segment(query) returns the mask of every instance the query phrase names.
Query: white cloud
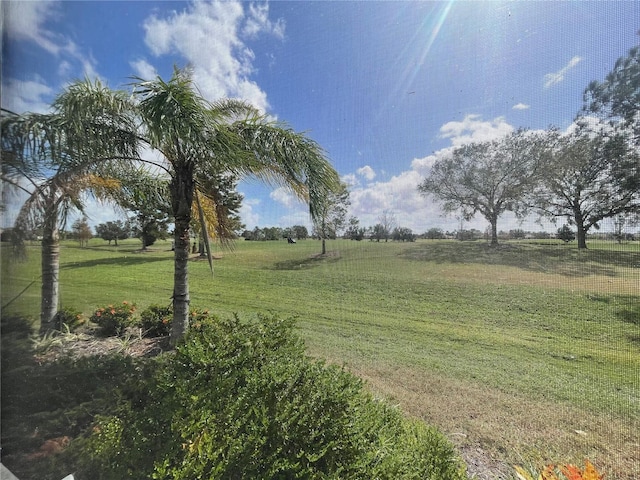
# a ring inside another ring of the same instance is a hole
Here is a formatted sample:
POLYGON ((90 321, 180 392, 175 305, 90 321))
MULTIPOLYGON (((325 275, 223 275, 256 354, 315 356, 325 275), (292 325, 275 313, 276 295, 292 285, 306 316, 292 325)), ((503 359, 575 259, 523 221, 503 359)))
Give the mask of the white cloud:
POLYGON ((31 2, 14 2, 3 2, 1 6, 3 12, 4 18, 3 26, 8 37, 17 40, 25 40, 33 42, 51 54, 57 55, 67 42, 62 37, 46 30, 43 26, 48 17, 57 15, 57 10, 60 6, 60 2, 49 1, 31 2))
POLYGON ((548 88, 563 81, 567 72, 576 66, 581 62, 582 58, 578 56, 574 56, 565 66, 556 72, 550 73, 544 75, 544 89, 548 88))
POLYGON ((451 140, 453 146, 455 147, 474 142, 483 142, 493 140, 511 133, 515 128, 507 123, 504 117, 498 117, 490 121, 483 121, 480 115, 474 114, 469 114, 461 121, 454 121, 444 124, 440 129, 440 136, 451 140))
POLYGON ((514 110, 526 110, 530 108, 530 105, 529 105, 522 103, 518 103, 511 108, 514 110))
POLYGON ((29 112, 40 113, 44 113, 48 111, 50 107, 47 100, 53 93, 53 89, 47 85, 39 78, 26 81, 8 78, 2 88, 2 107, 17 113, 29 112))
POLYGON ((270 193, 270 198, 280 204, 290 209, 300 205, 300 202, 295 195, 290 192, 287 188, 283 187, 279 187, 270 193))
POLYGON ((129 62, 131 66, 134 70, 135 75, 145 80, 150 80, 154 79, 157 75, 156 68, 147 61, 143 59, 138 60, 129 62))
POLYGON ((365 166, 360 168, 356 170, 356 173, 364 178, 369 181, 373 180, 376 176, 376 174, 374 170, 368 165, 365 166))
POLYGON ((311 221, 310 216, 308 210, 298 210, 286 214, 280 217, 279 218, 276 226, 283 228, 290 227, 294 225, 301 225, 305 226, 309 229, 311 229, 311 221))
POLYGON ((147 19, 144 25, 146 33, 145 42, 155 56, 173 53, 177 53, 184 57, 193 69, 195 82, 206 99, 213 100, 224 98, 242 98, 265 112, 269 109, 266 93, 249 77, 253 72, 254 52, 245 44, 245 39, 251 39, 262 33, 268 33, 280 38, 284 35, 284 23, 279 21, 274 23, 268 19, 268 5, 257 6, 251 5, 245 15, 242 2, 193 2, 188 8, 165 19, 152 16, 147 19))
MULTIPOLYGON (((97 62, 92 56, 84 53, 77 44, 62 34, 47 29, 46 23, 52 21, 58 21, 63 18, 59 10, 61 2, 53 1, 13 1, 0 3, 0 7, 4 16, 3 23, 8 42, 28 42, 34 44, 57 59, 59 63, 57 73, 62 81, 86 76, 90 78, 99 77, 96 68, 97 62)), ((52 94, 54 88, 45 84, 43 79, 18 79, 6 76, 2 86, 8 90, 3 91, 3 105, 7 108, 9 103, 17 113, 28 111, 43 111, 48 108, 43 97, 52 94), (18 97, 6 101, 6 96, 12 96, 14 91, 18 97)))
POLYGON ((92 77, 97 76, 95 70, 96 61, 90 56, 85 55, 80 49, 76 43, 63 35, 47 29, 44 24, 50 20, 58 20, 62 17, 59 12, 60 2, 44 0, 46 1, 21 1, 3 2, 2 7, 5 18, 3 24, 8 38, 13 41, 28 41, 34 43, 49 53, 57 57, 65 57, 59 69, 59 74, 67 76, 70 72, 70 65, 69 61, 78 62, 82 73, 92 77))
POLYGON ((352 187, 360 185, 360 183, 356 175, 356 174, 351 173, 341 176, 340 180, 349 187, 352 187))
POLYGON ((239 214, 242 221, 248 229, 252 229, 257 226, 259 226, 259 222, 260 218, 259 214, 252 209, 257 206, 261 203, 261 200, 252 198, 245 198, 239 210, 239 214))
POLYGON ((269 11, 268 4, 264 3, 259 5, 255 4, 250 4, 249 9, 249 14, 243 29, 243 34, 249 38, 254 38, 262 32, 267 32, 271 33, 280 39, 284 38, 285 28, 285 23, 283 19, 278 19, 275 23, 270 20, 268 16, 269 11))

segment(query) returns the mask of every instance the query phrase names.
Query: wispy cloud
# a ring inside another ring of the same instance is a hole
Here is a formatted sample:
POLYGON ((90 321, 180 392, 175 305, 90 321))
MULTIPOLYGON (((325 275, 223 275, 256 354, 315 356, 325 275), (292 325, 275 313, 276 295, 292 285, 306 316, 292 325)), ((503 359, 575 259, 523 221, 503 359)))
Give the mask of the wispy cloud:
POLYGON ((300 206, 301 204, 300 200, 292 194, 290 190, 284 187, 280 187, 270 192, 270 198, 275 201, 288 208, 292 208, 296 206, 300 206))
POLYGON ((271 22, 268 16, 268 5, 250 5, 246 13, 242 2, 195 2, 179 13, 175 12, 167 19, 153 15, 144 22, 145 41, 154 56, 179 53, 192 67, 194 72, 194 80, 206 99, 215 100, 225 97, 240 98, 250 102, 265 113, 268 109, 267 95, 251 78, 253 71, 254 53, 246 42, 255 38, 260 34, 270 34, 282 39, 284 32, 284 22, 280 21, 271 22))
POLYGON ((98 77, 96 68, 97 62, 92 56, 87 54, 72 40, 47 28, 47 22, 62 20, 60 2, 52 1, 33 2, 29 1, 19 2, 3 2, 1 6, 4 17, 3 25, 7 41, 7 48, 14 42, 26 42, 43 50, 59 61, 58 79, 48 78, 45 83, 43 78, 21 79, 12 78, 12 71, 6 71, 3 80, 3 106, 19 113, 26 111, 41 112, 49 108, 46 103, 57 88, 57 84, 71 79, 87 76, 91 78, 98 77))
POLYGON ((143 59, 139 59, 134 61, 129 62, 130 65, 134 70, 135 75, 143 79, 148 80, 152 80, 157 76, 157 72, 155 67, 147 61, 143 59))
POLYGON ((40 113, 44 113, 48 111, 50 107, 47 100, 54 92, 52 88, 46 84, 39 78, 24 81, 11 78, 7 78, 3 83, 2 107, 17 113, 29 112, 40 113))
POLYGON ((245 198, 239 210, 239 213, 243 223, 245 224, 247 228, 253 229, 255 226, 259 226, 260 218, 259 214, 253 208, 260 205, 261 201, 258 199, 253 199, 245 198))
POLYGON ((518 103, 511 108, 514 110, 526 110, 530 108, 530 105, 522 103, 518 103))
POLYGON ((3 2, 2 8, 5 19, 3 26, 8 37, 17 40, 25 40, 30 41, 52 54, 57 55, 67 42, 64 38, 45 29, 44 24, 47 18, 58 14, 57 12, 60 7, 60 3, 52 1, 43 1, 41 2, 3 2))
POLYGON ((544 75, 544 87, 545 89, 550 87, 561 82, 565 79, 565 75, 582 61, 582 57, 578 56, 574 56, 565 66, 556 72, 550 73, 544 75))
POLYGON ((356 170, 356 173, 364 178, 369 181, 373 180, 376 176, 376 172, 373 169, 373 168, 368 165, 365 166, 360 168, 356 170))

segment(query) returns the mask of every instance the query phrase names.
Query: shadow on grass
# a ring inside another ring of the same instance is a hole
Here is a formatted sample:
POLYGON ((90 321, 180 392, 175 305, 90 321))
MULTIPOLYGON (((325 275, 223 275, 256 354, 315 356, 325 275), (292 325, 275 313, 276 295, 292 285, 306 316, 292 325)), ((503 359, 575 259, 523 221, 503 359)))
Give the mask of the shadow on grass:
POLYGON ((624 307, 620 309, 616 312, 616 316, 623 321, 634 325, 640 327, 640 304, 638 300, 634 298, 635 304, 632 304, 632 300, 624 307))
POLYGON ((308 257, 304 259, 293 259, 275 263, 266 269, 275 270, 287 270, 292 271, 313 268, 324 264, 335 263, 340 260, 340 256, 339 252, 327 252, 325 255, 319 254, 308 257))
POLYGON ((159 262, 173 262, 173 257, 151 257, 143 255, 138 255, 134 253, 132 255, 119 257, 94 259, 83 261, 63 263, 61 264, 60 269, 73 269, 89 267, 104 266, 112 266, 116 265, 125 266, 131 266, 159 262))
POLYGON ((482 242, 435 242, 418 244, 406 250, 401 256, 407 259, 440 263, 501 265, 514 267, 536 272, 558 274, 570 277, 580 277, 589 275, 618 276, 618 267, 640 268, 640 253, 597 250, 580 251, 573 245, 506 244, 495 246, 482 242))

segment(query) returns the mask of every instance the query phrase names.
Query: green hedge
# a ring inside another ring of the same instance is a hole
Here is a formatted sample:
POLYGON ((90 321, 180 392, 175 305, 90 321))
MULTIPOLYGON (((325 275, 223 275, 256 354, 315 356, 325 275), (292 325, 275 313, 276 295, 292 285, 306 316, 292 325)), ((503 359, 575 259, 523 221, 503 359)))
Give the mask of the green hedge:
POLYGON ((440 433, 418 422, 404 418, 398 410, 374 398, 363 389, 362 381, 340 368, 314 361, 305 356, 302 342, 292 333, 293 321, 264 315, 255 323, 244 323, 235 318, 229 320, 205 319, 194 324, 182 344, 157 368, 154 376, 129 388, 113 416, 101 418, 83 449, 88 451, 77 478, 127 479, 275 479, 394 479, 409 478, 453 480, 466 478, 463 465, 450 444, 440 433))

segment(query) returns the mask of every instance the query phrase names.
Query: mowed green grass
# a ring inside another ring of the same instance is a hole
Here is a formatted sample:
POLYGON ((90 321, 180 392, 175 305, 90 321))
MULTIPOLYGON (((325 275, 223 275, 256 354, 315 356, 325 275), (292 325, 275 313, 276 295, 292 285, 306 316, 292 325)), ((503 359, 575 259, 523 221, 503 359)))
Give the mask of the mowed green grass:
MULTIPOLYGON (((479 448, 489 456, 507 463, 582 461, 586 456, 600 465, 610 478, 632 479, 640 474, 640 244, 590 243, 588 252, 579 252, 572 244, 511 242, 494 249, 481 242, 423 241, 412 244, 340 241, 328 241, 328 256, 318 256, 321 243, 308 239, 291 246, 285 242, 238 242, 232 252, 217 250, 213 277, 206 261, 194 260, 189 265, 192 305, 225 315, 237 313, 245 319, 267 311, 298 318, 299 329, 311 354, 344 365, 366 379, 376 393, 390 397, 406 411, 444 429, 463 451, 479 448)), ((94 238, 87 249, 65 242, 61 257, 61 302, 90 314, 97 306, 129 300, 143 308, 152 303, 170 304, 174 266, 168 242, 153 246, 152 252, 140 253, 136 241, 129 241, 116 248, 94 238)), ((15 264, 6 261, 8 249, 3 247, 2 305, 10 303, 3 313, 37 317, 39 306, 39 251, 33 245, 27 263, 15 264)))

